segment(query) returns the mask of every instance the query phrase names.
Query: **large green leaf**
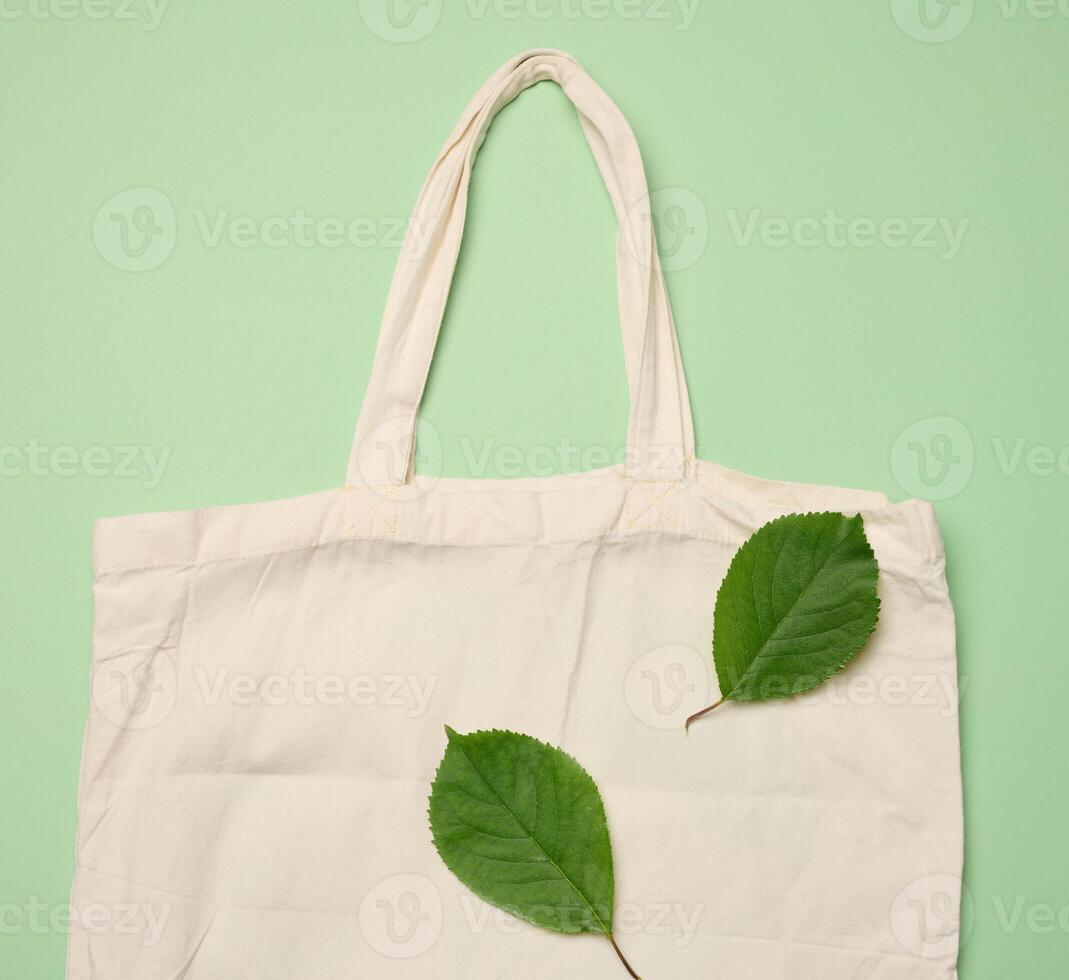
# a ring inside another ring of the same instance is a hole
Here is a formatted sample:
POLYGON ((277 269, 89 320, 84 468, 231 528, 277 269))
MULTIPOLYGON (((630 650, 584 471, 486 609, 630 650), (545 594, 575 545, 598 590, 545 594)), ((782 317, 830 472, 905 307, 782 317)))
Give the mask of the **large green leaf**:
POLYGON ((714 619, 713 653, 722 700, 689 719, 688 723, 725 701, 757 701, 791 696, 813 689, 842 668, 863 647, 876 625, 880 608, 877 593, 878 566, 859 515, 849 518, 839 513, 788 514, 761 527, 736 553, 717 594, 714 619))
POLYGON ((448 745, 431 790, 429 813, 435 847, 451 871, 479 897, 530 923, 565 934, 594 933, 606 936, 620 954, 612 935, 614 895, 613 858, 604 807, 596 784, 573 757, 532 737, 507 731, 482 731, 464 736, 447 727, 448 745))

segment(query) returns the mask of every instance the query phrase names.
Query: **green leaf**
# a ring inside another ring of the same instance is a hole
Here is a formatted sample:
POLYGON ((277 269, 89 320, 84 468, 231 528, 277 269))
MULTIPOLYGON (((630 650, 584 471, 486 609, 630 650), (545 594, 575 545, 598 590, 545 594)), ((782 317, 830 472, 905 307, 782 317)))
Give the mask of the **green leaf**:
POLYGON ((690 718, 687 724, 726 701, 757 701, 787 697, 814 689, 839 670, 864 646, 876 625, 880 608, 877 593, 878 566, 859 515, 849 518, 839 513, 788 514, 761 527, 736 553, 717 594, 714 618, 713 654, 722 700, 690 718))
POLYGON ((480 898, 530 923, 565 934, 595 933, 608 937, 631 975, 636 976, 623 958, 612 936, 614 896, 613 856, 602 798, 590 775, 569 755, 529 736, 507 731, 482 731, 464 736, 447 727, 448 745, 432 787, 428 812, 435 846, 448 868, 480 898))

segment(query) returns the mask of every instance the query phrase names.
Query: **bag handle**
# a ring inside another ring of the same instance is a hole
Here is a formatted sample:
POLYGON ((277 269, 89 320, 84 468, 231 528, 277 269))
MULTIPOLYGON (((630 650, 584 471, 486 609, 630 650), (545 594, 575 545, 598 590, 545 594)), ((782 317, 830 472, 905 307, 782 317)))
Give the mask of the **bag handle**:
POLYGON ((547 78, 557 83, 577 108, 582 128, 610 194, 618 222, 616 249, 619 313, 631 401, 626 472, 633 478, 655 480, 682 479, 694 450, 692 418, 671 309, 657 251, 644 170, 636 140, 620 110, 572 57, 556 50, 534 50, 511 59, 483 85, 465 111, 430 172, 414 210, 390 288, 373 365, 350 456, 347 485, 400 486, 411 481, 418 415, 462 240, 473 161, 495 114, 527 88, 547 78))

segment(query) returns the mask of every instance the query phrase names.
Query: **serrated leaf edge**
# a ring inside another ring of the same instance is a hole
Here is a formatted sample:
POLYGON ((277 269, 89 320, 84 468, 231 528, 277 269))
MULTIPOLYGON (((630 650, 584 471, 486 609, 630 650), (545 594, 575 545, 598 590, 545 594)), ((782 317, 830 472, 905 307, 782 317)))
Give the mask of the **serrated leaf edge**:
MULTIPOLYGON (((875 584, 879 584, 879 563, 865 530, 864 521, 859 511, 851 516, 839 511, 806 511, 787 513, 773 519, 760 526, 746 538, 736 551, 718 588, 714 608, 719 603, 721 594, 729 578, 732 569, 746 545, 760 532, 778 523, 797 517, 845 517, 848 522, 859 521, 862 539, 875 565, 875 584)), ((872 624, 857 647, 845 656, 841 663, 837 664, 833 670, 810 687, 801 690, 770 694, 766 697, 737 697, 730 693, 722 695, 722 700, 740 703, 755 703, 768 700, 782 700, 810 692, 825 683, 844 669, 864 649, 879 623, 881 601, 878 592, 875 597, 875 616, 872 624)), ((715 670, 716 623, 714 618, 713 641, 712 645, 715 670)))
MULTIPOLYGON (((462 734, 446 725, 447 749, 462 739, 482 735, 503 735, 514 736, 537 744, 563 756, 572 762, 590 781, 603 819, 608 827, 607 815, 600 789, 591 775, 573 755, 559 747, 530 735, 506 729, 482 729, 462 734)), ((583 932, 569 933, 552 929, 526 916, 520 909, 501 906, 468 884, 444 856, 439 845, 439 839, 430 817, 430 804, 428 799, 428 825, 436 851, 445 865, 458 881, 484 901, 533 926, 563 935, 583 935, 583 932)), ((612 940, 613 930, 607 926, 587 898, 571 879, 544 850, 532 834, 528 831, 530 838, 577 894, 601 927, 601 934, 612 940)), ((611 879, 610 910, 615 903, 615 863, 610 832, 608 838, 611 879)), ((444 753, 431 784, 432 796, 445 760, 444 753)), ((500 801, 522 828, 527 830, 504 801, 500 801)), ((472 767, 485 782, 486 779, 472 763, 472 767)), ((499 797, 493 786, 489 786, 494 795, 499 797)), ((458 751, 464 750, 457 744, 458 751)), ((472 762, 465 753, 465 758, 472 762)))

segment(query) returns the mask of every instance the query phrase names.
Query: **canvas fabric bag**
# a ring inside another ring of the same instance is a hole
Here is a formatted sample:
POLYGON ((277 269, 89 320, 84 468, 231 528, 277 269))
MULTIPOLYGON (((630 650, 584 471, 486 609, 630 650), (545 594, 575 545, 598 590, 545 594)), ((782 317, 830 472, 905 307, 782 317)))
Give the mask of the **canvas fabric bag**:
POLYGON ((651 225, 647 187, 635 138, 618 109, 573 59, 558 51, 533 51, 510 60, 474 97, 429 174, 395 273, 344 488, 289 500, 102 520, 95 526, 92 702, 83 755, 68 973, 70 980, 337 980, 341 978, 618 978, 625 974, 604 938, 563 936, 518 923, 479 901, 447 871, 431 843, 426 804, 448 724, 459 731, 508 727, 565 748, 588 769, 603 793, 615 852, 617 940, 646 980, 697 977, 815 980, 941 980, 955 976, 963 856, 954 623, 939 532, 928 502, 891 503, 882 493, 758 480, 696 458, 685 379, 651 225), (497 110, 541 79, 556 81, 572 101, 617 212, 619 307, 631 402, 626 465, 550 478, 464 480, 413 474, 412 460, 420 402, 459 249, 473 159, 497 110), (846 670, 811 695, 759 705, 728 705, 683 736, 682 719, 718 696, 710 651, 714 594, 736 549, 761 525, 782 514, 821 510, 861 513, 880 565, 881 622, 870 644, 846 670))

